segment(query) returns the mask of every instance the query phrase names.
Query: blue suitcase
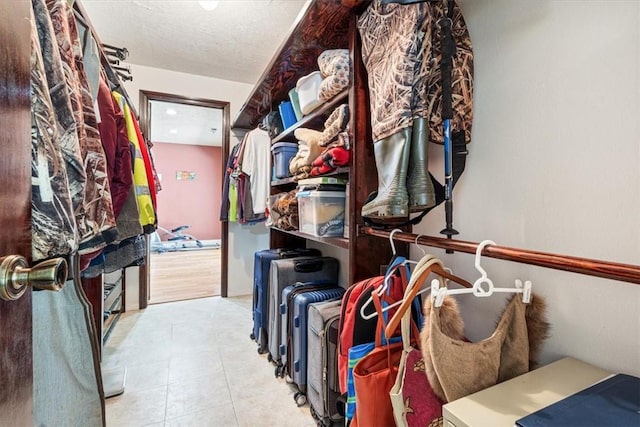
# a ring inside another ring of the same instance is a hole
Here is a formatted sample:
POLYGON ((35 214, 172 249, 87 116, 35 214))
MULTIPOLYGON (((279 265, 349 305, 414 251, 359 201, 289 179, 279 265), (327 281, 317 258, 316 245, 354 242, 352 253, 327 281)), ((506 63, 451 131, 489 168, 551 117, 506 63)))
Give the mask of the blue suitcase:
POLYGON ((339 262, 336 258, 312 256, 314 257, 300 257, 271 261, 268 302, 268 348, 269 360, 277 365, 281 366, 280 360, 281 322, 280 307, 283 289, 298 282, 305 282, 322 281, 332 283, 337 283, 339 276, 339 262))
POLYGON ((320 251, 316 249, 270 249, 255 252, 254 257, 253 311, 252 312, 253 320, 253 328, 250 337, 258 343, 258 352, 262 354, 267 351, 268 341, 268 306, 269 284, 269 276, 271 261, 277 259, 292 258, 302 256, 317 256, 321 255, 320 251))
POLYGON ((296 384, 300 391, 293 396, 299 406, 306 404, 307 373, 308 304, 341 298, 345 291, 334 283, 329 284, 296 284, 283 290, 283 303, 280 308, 283 316, 283 342, 286 338, 286 344, 281 347, 281 356, 285 372, 292 383, 296 384))

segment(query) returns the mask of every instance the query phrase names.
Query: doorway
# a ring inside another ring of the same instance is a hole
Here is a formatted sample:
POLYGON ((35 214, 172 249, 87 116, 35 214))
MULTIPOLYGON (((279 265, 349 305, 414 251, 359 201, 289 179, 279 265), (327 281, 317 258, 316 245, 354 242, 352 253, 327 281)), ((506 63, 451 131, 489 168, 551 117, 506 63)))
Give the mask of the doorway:
POLYGON ((158 177, 162 190, 157 194, 158 230, 148 238, 147 262, 140 270, 140 307, 145 308, 147 304, 182 300, 217 295, 227 297, 228 224, 219 220, 220 199, 225 167, 229 153, 229 135, 230 131, 229 102, 192 98, 171 94, 140 90, 140 113, 142 130, 152 146, 158 177))

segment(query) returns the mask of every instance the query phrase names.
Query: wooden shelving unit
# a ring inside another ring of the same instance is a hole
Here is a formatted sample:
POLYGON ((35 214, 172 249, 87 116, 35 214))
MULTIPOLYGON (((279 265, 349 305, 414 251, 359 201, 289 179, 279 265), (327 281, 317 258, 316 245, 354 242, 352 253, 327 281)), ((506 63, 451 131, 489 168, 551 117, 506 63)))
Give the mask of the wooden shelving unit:
MULTIPOLYGON (((360 214, 361 208, 370 193, 376 189, 377 180, 369 120, 369 104, 366 72, 361 58, 356 24, 357 11, 343 5, 338 1, 311 0, 291 28, 290 34, 279 48, 233 122, 233 128, 254 129, 270 111, 276 110, 279 103, 288 100, 288 91, 295 86, 298 79, 318 69, 317 58, 326 49, 348 48, 350 52, 351 68, 351 84, 349 88, 274 138, 272 143, 280 142, 292 137, 294 130, 302 126, 322 130, 327 116, 340 104, 348 103, 350 118, 349 128, 352 145, 350 167, 338 169, 331 174, 344 176, 349 182, 348 210, 345 214, 349 223, 348 238, 328 238, 318 237, 295 231, 285 231, 273 228, 270 232, 270 248, 305 247, 308 242, 315 242, 348 250, 348 257, 341 259, 342 267, 348 270, 348 284, 354 283, 365 278, 379 275, 380 265, 386 265, 391 258, 391 247, 386 241, 371 235, 360 234, 359 229, 363 222, 360 214)), ((295 183, 292 178, 271 181, 272 195, 295 188, 295 183)), ((407 252, 408 245, 399 244, 395 248, 402 254, 407 252)))

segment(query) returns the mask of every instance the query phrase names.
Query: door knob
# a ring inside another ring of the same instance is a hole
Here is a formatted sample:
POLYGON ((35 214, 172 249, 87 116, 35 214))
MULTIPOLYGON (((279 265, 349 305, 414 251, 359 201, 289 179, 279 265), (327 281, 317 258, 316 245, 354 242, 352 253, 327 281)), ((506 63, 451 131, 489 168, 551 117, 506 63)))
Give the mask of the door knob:
POLYGON ((11 301, 20 298, 25 291, 28 284, 35 289, 58 291, 62 289, 67 278, 68 270, 68 266, 65 258, 57 258, 44 261, 31 268, 27 267, 27 262, 24 257, 17 255, 11 255, 0 258, 0 299, 7 301, 11 301))

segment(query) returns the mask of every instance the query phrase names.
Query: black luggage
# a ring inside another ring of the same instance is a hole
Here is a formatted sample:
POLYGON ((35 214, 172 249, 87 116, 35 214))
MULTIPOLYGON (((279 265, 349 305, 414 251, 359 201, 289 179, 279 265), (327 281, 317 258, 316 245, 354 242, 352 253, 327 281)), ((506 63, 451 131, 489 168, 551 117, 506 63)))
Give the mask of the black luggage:
POLYGON ((307 334, 308 306, 312 303, 339 298, 344 294, 344 289, 339 287, 334 283, 319 284, 315 283, 299 283, 288 287, 283 290, 281 309, 282 321, 282 344, 280 350, 282 361, 282 374, 286 374, 288 379, 298 387, 299 392, 294 395, 295 402, 300 406, 306 403, 307 380, 307 334))
POLYGON ((337 283, 339 278, 339 261, 333 257, 302 257, 272 261, 271 266, 269 283, 268 310, 268 342, 269 360, 280 366, 280 358, 281 324, 280 307, 283 288, 299 282, 320 282, 337 283))
POLYGON ((267 349, 268 341, 267 337, 268 313, 267 298, 269 294, 269 273, 272 260, 287 258, 292 258, 302 256, 320 255, 320 251, 316 249, 271 249, 254 252, 254 274, 253 297, 253 329, 251 335, 251 339, 255 340, 258 344, 258 353, 264 353, 267 349))

